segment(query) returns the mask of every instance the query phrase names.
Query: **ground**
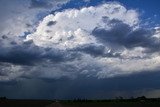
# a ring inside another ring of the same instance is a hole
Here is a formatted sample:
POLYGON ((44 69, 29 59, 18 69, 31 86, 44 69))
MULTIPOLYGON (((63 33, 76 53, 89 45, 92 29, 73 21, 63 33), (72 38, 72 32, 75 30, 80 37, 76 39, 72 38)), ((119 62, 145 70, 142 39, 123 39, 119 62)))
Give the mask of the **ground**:
POLYGON ((128 100, 124 99, 108 100, 70 100, 66 101, 62 100, 61 101, 53 100, 14 100, 2 99, 4 100, 0 100, 0 107, 160 107, 160 99, 126 99, 128 100))

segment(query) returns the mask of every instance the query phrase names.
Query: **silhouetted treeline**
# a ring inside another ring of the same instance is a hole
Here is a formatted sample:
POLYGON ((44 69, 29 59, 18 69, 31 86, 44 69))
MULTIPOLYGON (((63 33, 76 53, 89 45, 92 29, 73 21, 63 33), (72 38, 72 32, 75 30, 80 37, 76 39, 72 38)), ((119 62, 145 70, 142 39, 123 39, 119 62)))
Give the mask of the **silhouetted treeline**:
POLYGON ((8 98, 4 97, 0 97, 0 100, 6 100, 8 98))
POLYGON ((114 99, 110 99, 96 100, 83 99, 79 98, 71 100, 60 100, 58 101, 67 102, 160 102, 160 98, 147 98, 144 96, 139 97, 135 98, 134 97, 128 98, 127 99, 120 96, 121 97, 117 97, 114 99))
MULTIPOLYGON (((93 100, 78 98, 76 98, 72 100, 57 100, 55 99, 50 101, 57 102, 160 102, 160 98, 147 98, 144 96, 139 97, 135 98, 134 97, 126 98, 121 97, 123 96, 118 96, 120 97, 116 97, 115 99, 105 99, 99 100, 95 99, 95 101, 93 98, 93 100)), ((9 100, 5 97, 0 97, 0 101, 9 100)))

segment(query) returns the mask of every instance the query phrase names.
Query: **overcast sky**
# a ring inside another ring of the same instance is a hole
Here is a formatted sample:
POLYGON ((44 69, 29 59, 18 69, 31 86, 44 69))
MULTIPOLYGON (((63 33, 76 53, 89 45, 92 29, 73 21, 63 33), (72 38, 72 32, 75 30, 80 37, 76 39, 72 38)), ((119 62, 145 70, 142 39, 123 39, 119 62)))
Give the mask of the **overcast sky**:
POLYGON ((69 99, 80 98, 97 99, 114 98, 118 96, 122 96, 128 98, 132 96, 136 97, 144 95, 147 97, 160 97, 160 82, 159 78, 160 74, 160 23, 159 0, 146 1, 144 0, 119 0, 115 1, 109 0, 0 0, 0 71, 0 96, 5 96, 9 98, 15 98, 52 99, 69 99))

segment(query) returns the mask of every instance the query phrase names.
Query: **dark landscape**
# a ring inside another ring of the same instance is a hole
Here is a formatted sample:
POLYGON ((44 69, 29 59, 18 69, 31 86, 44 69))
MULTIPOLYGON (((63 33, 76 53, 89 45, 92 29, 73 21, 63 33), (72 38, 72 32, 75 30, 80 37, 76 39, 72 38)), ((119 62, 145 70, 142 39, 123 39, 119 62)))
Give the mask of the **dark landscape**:
POLYGON ((142 97, 127 99, 123 99, 122 97, 114 99, 100 100, 88 100, 84 99, 66 100, 25 100, 11 99, 1 98, 0 103, 0 107, 159 107, 160 105, 160 98, 145 98, 143 95, 142 97))

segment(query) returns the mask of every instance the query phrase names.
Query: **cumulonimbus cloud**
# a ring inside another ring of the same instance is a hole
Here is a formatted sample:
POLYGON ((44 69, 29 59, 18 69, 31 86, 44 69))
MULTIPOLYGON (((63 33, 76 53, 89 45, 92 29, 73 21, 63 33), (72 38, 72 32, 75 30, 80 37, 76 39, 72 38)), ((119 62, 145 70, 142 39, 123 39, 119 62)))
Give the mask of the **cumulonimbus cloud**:
MULTIPOLYGON (((64 77, 75 78, 80 75, 88 77, 106 78, 113 77, 121 75, 126 75, 140 72, 149 71, 153 71, 158 69, 160 64, 159 48, 158 47, 160 43, 160 37, 159 28, 141 28, 140 23, 139 13, 135 10, 131 9, 127 9, 119 3, 111 2, 96 6, 84 7, 80 9, 70 9, 59 12, 46 16, 39 24, 36 29, 36 31, 28 35, 24 41, 24 42, 33 41, 28 47, 30 47, 26 54, 27 58, 26 63, 20 64, 22 62, 15 62, 3 57, 1 62, 17 66, 20 66, 20 70, 24 72, 18 72, 18 76, 11 77, 10 74, 14 72, 7 72, 11 79, 21 77, 26 77, 47 78, 56 79, 64 77), (35 58, 28 58, 30 56, 35 58)), ((8 54, 11 58, 13 57, 9 54, 8 54)), ((6 70, 3 68, 4 72, 6 70)))

